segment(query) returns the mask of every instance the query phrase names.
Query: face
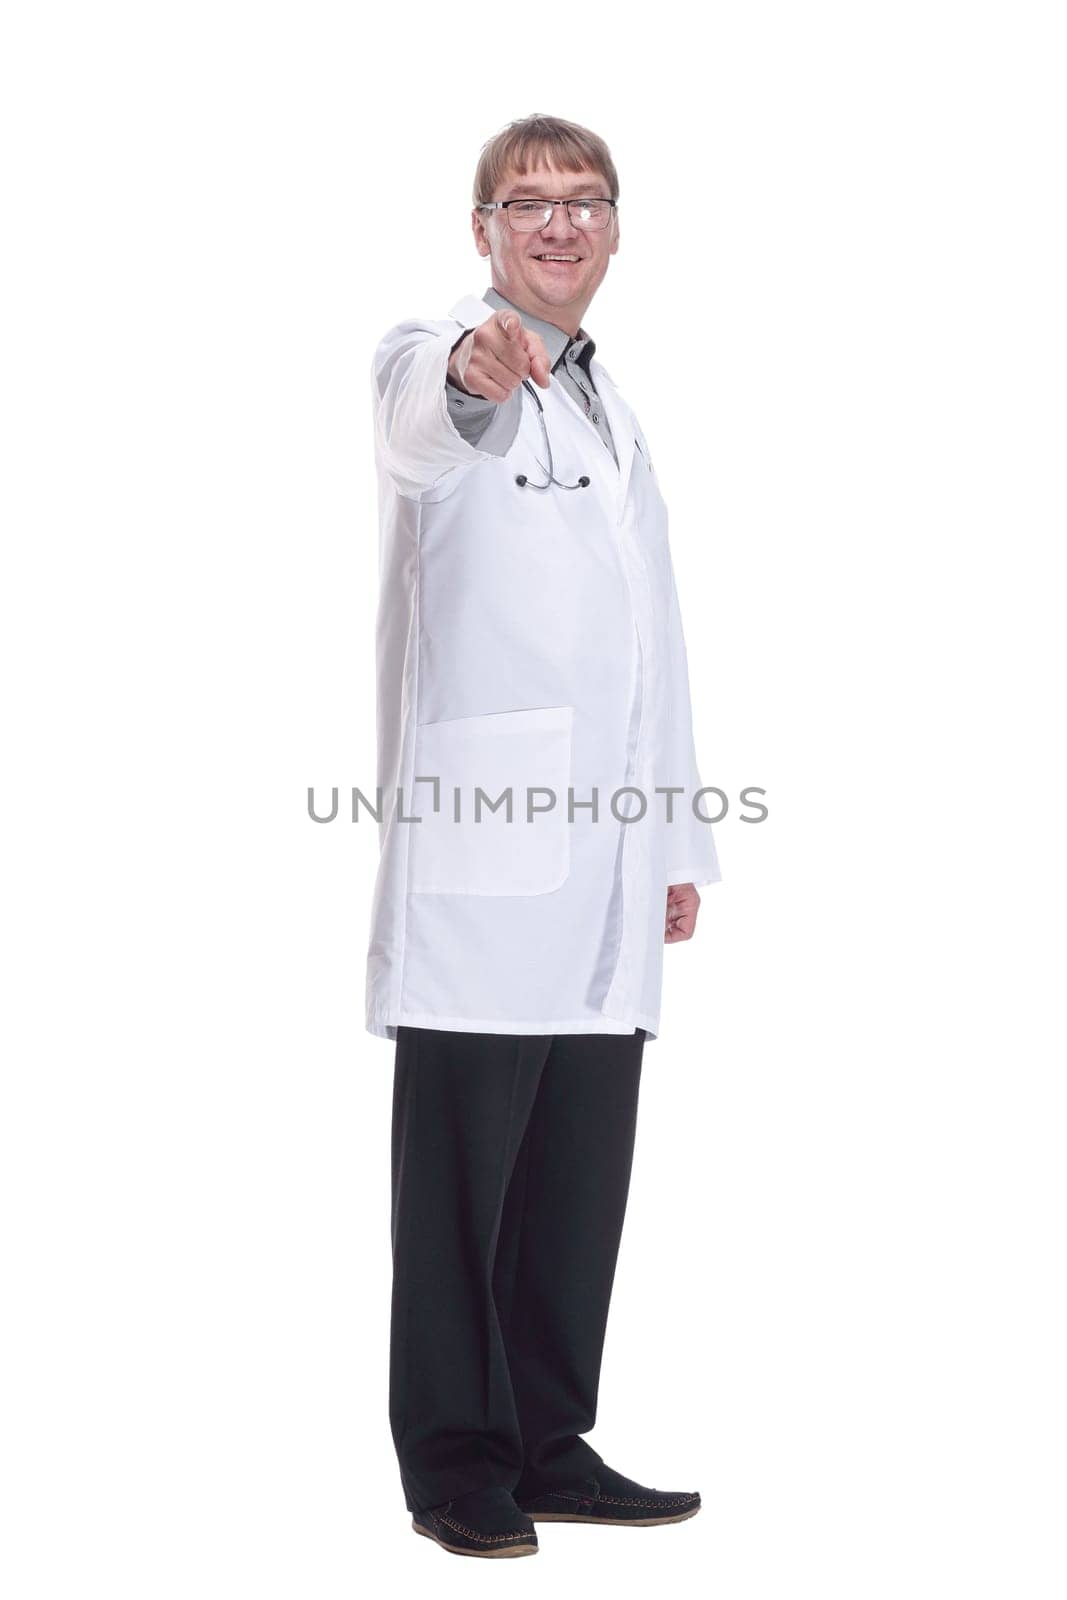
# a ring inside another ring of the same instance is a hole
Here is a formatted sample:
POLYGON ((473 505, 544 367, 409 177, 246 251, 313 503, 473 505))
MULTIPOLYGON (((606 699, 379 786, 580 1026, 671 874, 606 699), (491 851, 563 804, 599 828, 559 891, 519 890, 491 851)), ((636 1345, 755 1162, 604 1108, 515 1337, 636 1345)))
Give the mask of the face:
MULTIPOLYGON (((572 334, 577 332, 582 318, 608 268, 610 258, 618 249, 619 235, 617 210, 605 230, 583 231, 573 226, 566 208, 556 206, 550 222, 538 233, 519 233, 510 226, 505 211, 472 211, 472 226, 479 254, 491 260, 492 285, 514 304, 572 334), (546 255, 576 258, 564 262, 546 260, 546 255)), ((524 173, 510 173, 492 197, 498 200, 532 197, 557 198, 611 198, 610 186, 597 171, 562 172, 542 162, 524 173)))

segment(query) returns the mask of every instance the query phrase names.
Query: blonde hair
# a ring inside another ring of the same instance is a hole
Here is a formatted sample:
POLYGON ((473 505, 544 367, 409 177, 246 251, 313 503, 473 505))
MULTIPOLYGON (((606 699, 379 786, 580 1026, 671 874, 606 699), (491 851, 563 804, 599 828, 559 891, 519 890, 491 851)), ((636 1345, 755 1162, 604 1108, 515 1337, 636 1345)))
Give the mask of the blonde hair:
POLYGON ((618 199, 618 176, 608 147, 604 140, 583 126, 557 117, 535 114, 512 122, 496 134, 483 146, 476 169, 473 190, 474 206, 494 200, 496 189, 510 172, 525 172, 538 157, 547 157, 551 164, 564 171, 598 170, 609 185, 611 199, 618 199))

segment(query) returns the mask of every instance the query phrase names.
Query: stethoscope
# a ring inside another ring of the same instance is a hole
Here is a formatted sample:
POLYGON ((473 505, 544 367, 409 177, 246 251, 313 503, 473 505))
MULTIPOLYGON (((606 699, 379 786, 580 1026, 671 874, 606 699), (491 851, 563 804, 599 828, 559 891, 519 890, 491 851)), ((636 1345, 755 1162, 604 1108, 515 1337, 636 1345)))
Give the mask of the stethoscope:
POLYGON ((553 484, 564 489, 570 490, 588 487, 591 481, 589 475, 581 475, 576 484, 568 485, 554 478, 554 465, 547 427, 544 416, 544 409, 539 397, 528 380, 524 379, 522 385, 532 396, 536 403, 548 459, 548 481, 544 484, 535 484, 530 482, 526 474, 516 474, 515 482, 520 488, 525 487, 546 491, 553 484))

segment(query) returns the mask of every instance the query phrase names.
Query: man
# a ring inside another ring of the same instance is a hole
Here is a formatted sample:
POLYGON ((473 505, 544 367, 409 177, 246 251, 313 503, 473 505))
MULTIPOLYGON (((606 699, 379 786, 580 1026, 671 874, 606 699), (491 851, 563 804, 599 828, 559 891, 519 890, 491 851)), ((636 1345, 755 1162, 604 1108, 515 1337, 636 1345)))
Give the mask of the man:
POLYGON ((372 387, 381 518, 377 741, 383 806, 367 978, 367 1029, 394 1041, 390 1420, 413 1527, 454 1553, 509 1557, 537 1551, 536 1520, 642 1525, 681 1521, 699 1510, 699 1493, 652 1489, 608 1466, 581 1436, 594 1425, 604 1334, 630 1178, 643 1045, 658 1034, 663 945, 693 937, 699 886, 720 879, 694 754, 686 657, 662 497, 641 427, 603 367, 581 322, 619 244, 617 173, 605 142, 579 125, 540 115, 511 124, 485 146, 477 168, 472 221, 476 249, 490 264, 492 288, 457 302, 446 320, 402 322, 376 348, 372 387))

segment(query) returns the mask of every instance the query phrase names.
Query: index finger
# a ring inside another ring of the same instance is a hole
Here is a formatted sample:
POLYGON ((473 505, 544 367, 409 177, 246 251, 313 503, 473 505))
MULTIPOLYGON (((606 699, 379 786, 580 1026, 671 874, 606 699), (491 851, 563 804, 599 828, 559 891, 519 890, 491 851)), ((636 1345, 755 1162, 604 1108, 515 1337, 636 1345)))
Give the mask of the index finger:
POLYGON ((546 348, 542 337, 535 332, 524 328, 523 332, 525 346, 531 365, 531 372, 537 382, 543 387, 549 387, 551 370, 546 348))
POLYGON ((521 378, 525 378, 530 368, 530 360, 527 352, 525 333, 520 324, 518 330, 512 328, 510 333, 498 324, 495 329, 491 329, 491 325, 486 328, 487 340, 493 355, 501 364, 521 378))

